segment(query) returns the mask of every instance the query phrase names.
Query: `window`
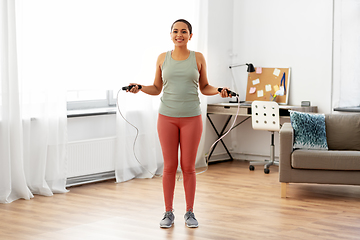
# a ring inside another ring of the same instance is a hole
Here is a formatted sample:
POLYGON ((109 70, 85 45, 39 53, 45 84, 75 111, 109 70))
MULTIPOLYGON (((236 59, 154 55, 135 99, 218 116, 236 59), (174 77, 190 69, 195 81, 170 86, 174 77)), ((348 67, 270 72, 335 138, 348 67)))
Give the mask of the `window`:
POLYGON ((98 108, 107 107, 111 107, 116 105, 116 95, 114 98, 112 90, 97 90, 99 91, 93 90, 73 90, 67 92, 67 109, 70 110, 83 109, 98 108))
POLYGON ((360 106, 360 97, 359 93, 360 89, 360 47, 359 43, 360 37, 360 2, 357 0, 350 0, 344 1, 336 0, 334 8, 334 60, 333 83, 333 107, 351 107, 360 106))
MULTIPOLYGON (((18 28, 19 65, 21 69, 21 77, 24 89, 49 89, 66 94, 68 110, 96 108, 115 106, 118 89, 132 82, 144 84, 151 84, 155 73, 155 63, 159 54, 172 49, 173 45, 169 37, 171 23, 176 19, 184 18, 192 22, 194 30, 197 26, 195 10, 196 1, 187 0, 179 7, 176 2, 165 0, 150 1, 146 0, 127 1, 109 0, 55 0, 51 1, 45 0, 16 0, 18 28), (103 89, 92 91, 86 89, 103 89)), ((139 96, 136 101, 143 101, 139 96)), ((189 48, 193 48, 190 43, 189 48)))

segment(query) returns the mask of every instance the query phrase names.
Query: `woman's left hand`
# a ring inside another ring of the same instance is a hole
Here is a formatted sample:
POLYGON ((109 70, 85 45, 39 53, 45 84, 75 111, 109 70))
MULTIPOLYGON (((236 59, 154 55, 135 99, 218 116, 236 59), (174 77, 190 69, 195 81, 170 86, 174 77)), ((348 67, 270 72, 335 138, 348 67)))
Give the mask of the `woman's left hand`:
POLYGON ((222 98, 233 97, 227 93, 229 92, 227 91, 230 91, 230 89, 226 87, 224 87, 221 91, 220 93, 219 93, 222 98))

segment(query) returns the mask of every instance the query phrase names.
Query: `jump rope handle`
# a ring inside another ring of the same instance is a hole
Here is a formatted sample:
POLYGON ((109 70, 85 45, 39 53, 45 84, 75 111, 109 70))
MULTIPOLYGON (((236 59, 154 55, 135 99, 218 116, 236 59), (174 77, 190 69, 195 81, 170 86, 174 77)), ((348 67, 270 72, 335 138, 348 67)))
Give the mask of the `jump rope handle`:
MULTIPOLYGON (((232 96, 237 97, 235 96, 240 96, 238 94, 232 91, 228 90, 227 89, 227 93, 232 96)), ((221 92, 223 88, 218 88, 218 92, 221 92)))
MULTIPOLYGON (((126 90, 124 91, 129 90, 130 90, 137 85, 129 85, 131 86, 128 86, 122 87, 122 90, 126 90)), ((138 85, 137 84, 139 91, 142 87, 142 85, 138 85)))

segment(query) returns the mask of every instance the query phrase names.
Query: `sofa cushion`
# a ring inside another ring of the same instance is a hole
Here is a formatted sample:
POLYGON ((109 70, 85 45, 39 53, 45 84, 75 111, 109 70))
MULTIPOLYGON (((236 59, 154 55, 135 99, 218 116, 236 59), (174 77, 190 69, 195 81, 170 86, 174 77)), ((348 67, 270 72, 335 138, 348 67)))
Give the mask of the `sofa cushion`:
POLYGON ((294 111, 290 111, 291 124, 293 128, 294 132, 294 139, 293 148, 318 149, 328 150, 326 135, 325 120, 325 114, 312 114, 294 111))
POLYGON ((328 114, 325 118, 328 148, 334 150, 356 150, 360 151, 360 114, 328 114))
POLYGON ((291 167, 298 169, 310 169, 333 170, 360 170, 360 151, 344 151, 328 150, 330 151, 314 150, 310 151, 302 149, 296 149, 291 155, 291 167))

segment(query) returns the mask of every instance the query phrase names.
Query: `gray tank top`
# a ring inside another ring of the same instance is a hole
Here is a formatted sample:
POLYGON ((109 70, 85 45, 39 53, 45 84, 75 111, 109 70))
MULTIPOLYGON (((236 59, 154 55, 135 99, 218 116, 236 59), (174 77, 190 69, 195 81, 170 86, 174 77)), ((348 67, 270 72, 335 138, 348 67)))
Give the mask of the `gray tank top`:
POLYGON ((198 93, 199 72, 197 66, 195 52, 191 50, 189 57, 185 60, 178 61, 173 59, 170 51, 168 51, 162 66, 163 96, 162 94, 159 113, 166 116, 175 117, 191 117, 201 115, 200 103, 198 93))

